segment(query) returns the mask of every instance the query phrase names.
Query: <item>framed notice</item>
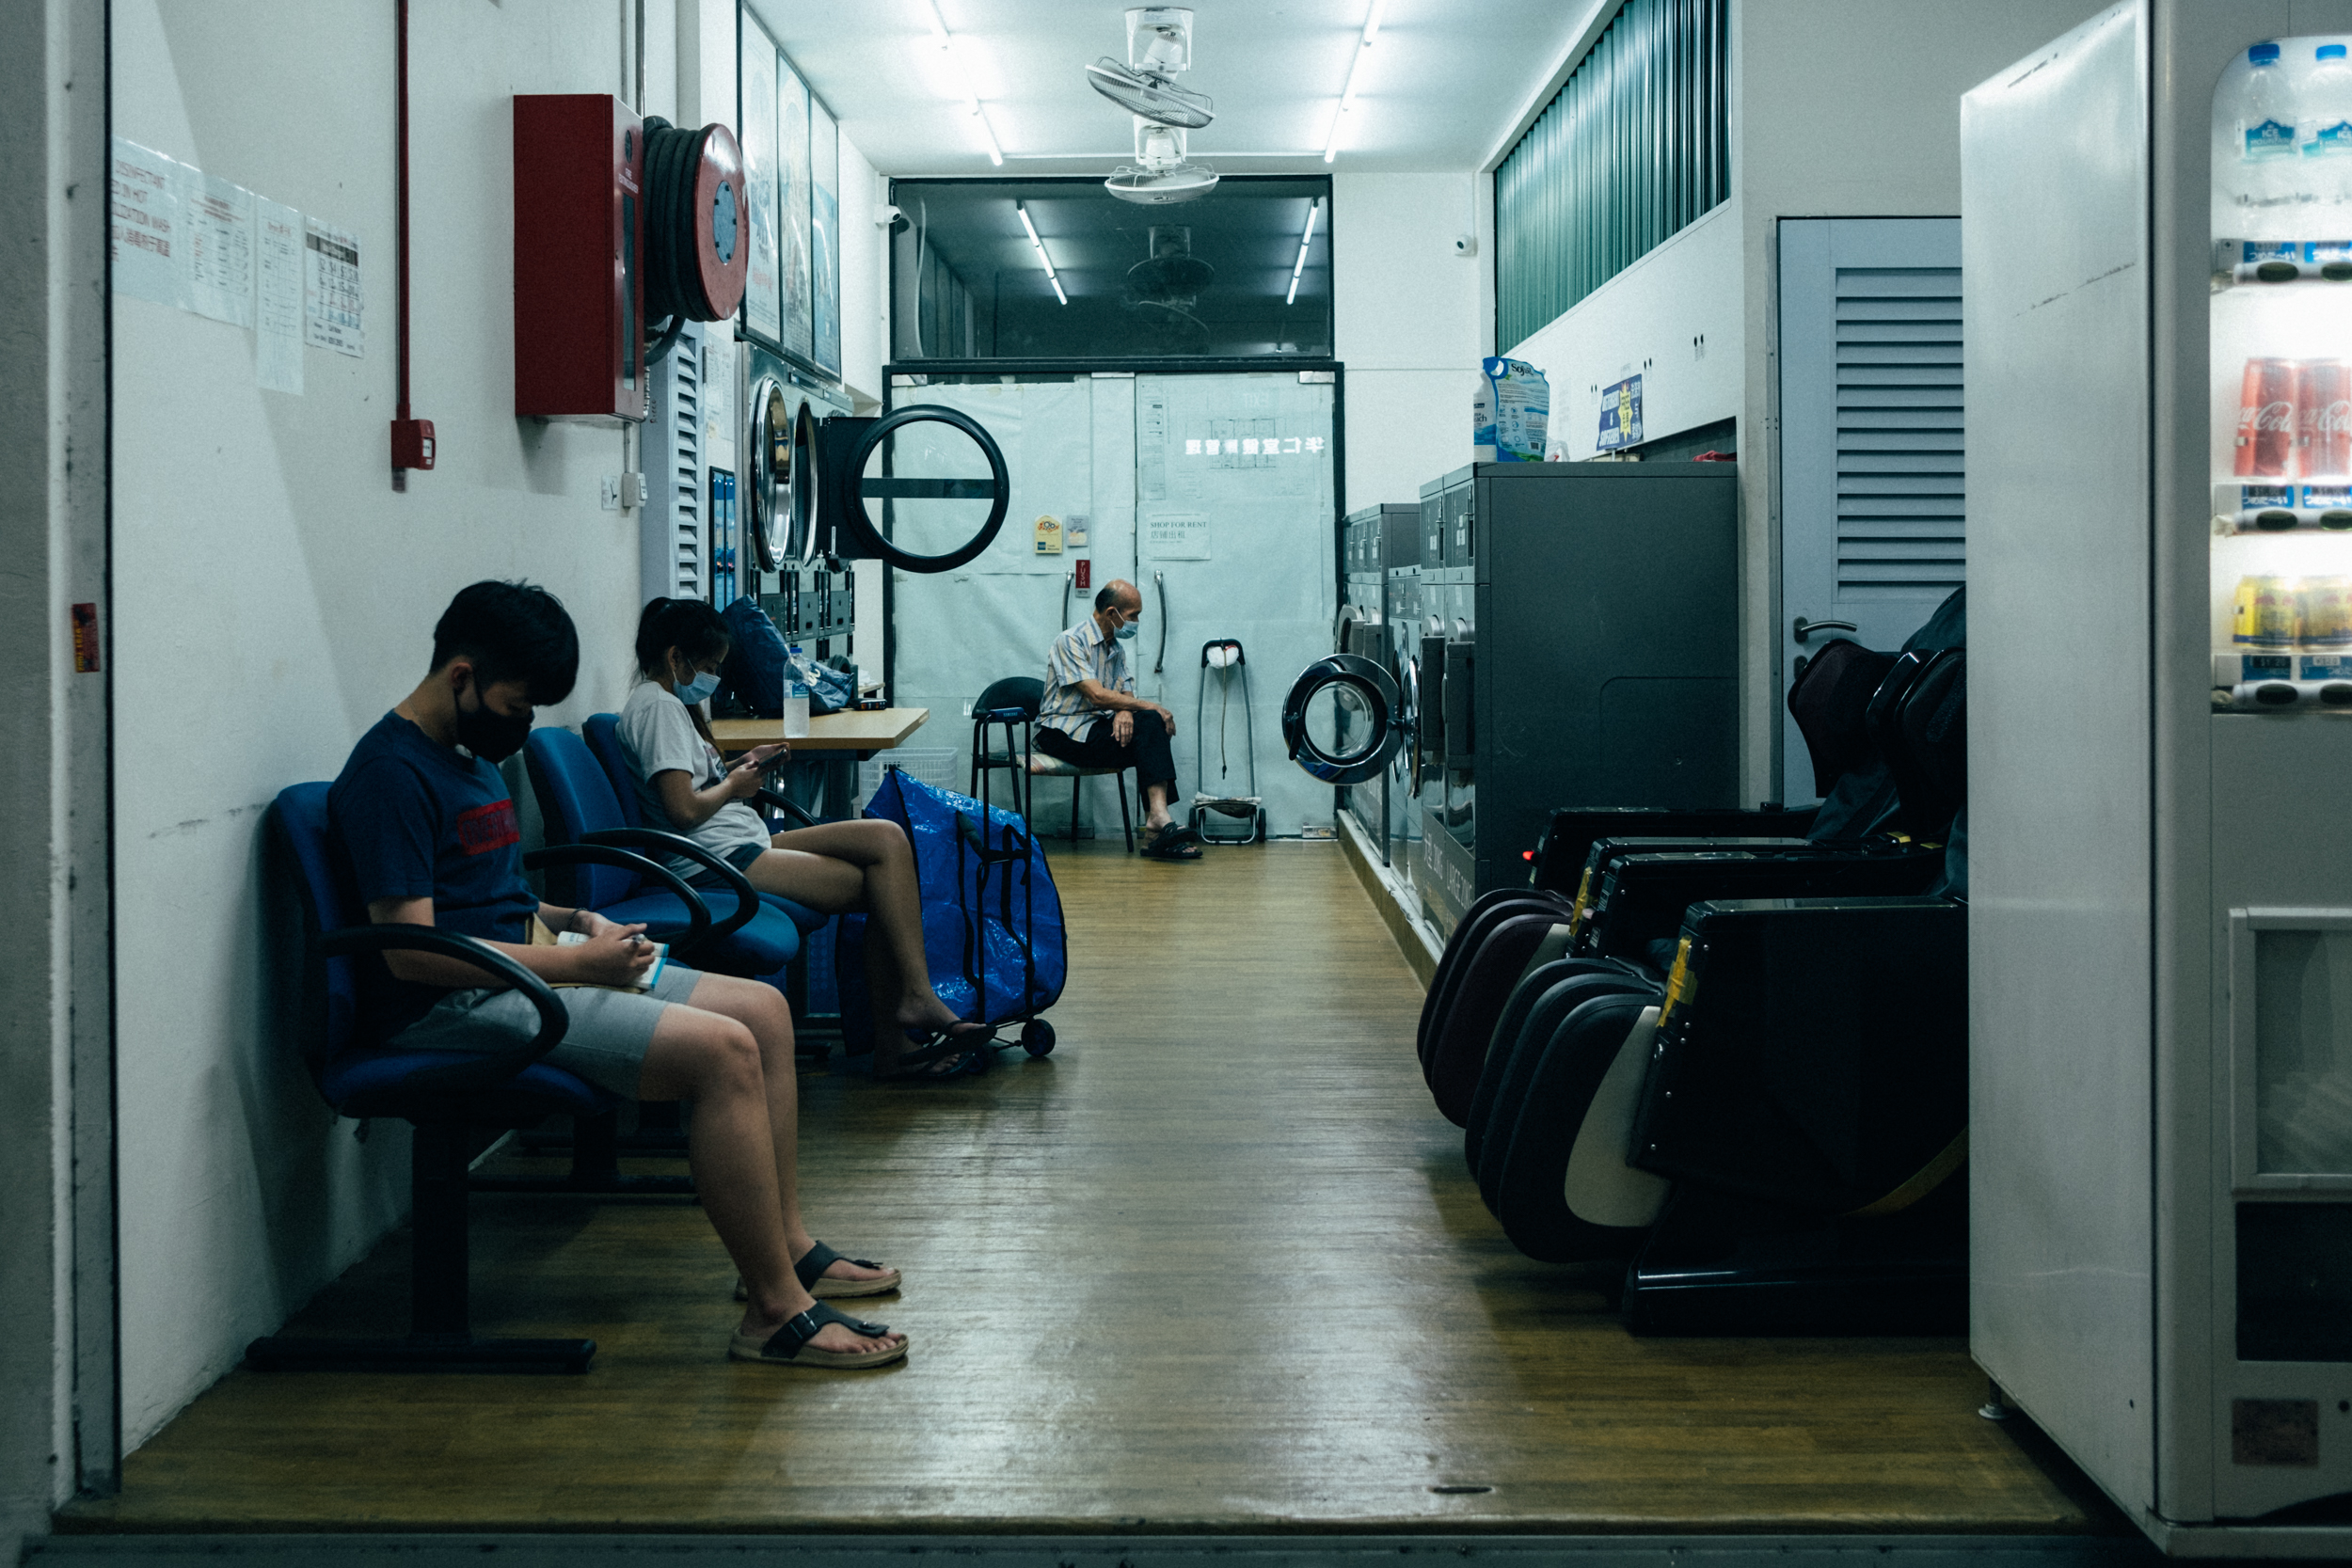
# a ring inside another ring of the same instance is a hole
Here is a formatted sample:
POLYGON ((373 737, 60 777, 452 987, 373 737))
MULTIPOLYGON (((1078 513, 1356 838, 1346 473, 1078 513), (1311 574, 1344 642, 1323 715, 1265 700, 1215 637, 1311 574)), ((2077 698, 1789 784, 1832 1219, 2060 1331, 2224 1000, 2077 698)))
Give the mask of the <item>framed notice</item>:
POLYGON ((839 136, 834 115, 811 99, 811 254, 814 314, 814 360, 818 368, 838 377, 842 365, 841 345, 839 197, 839 136))
POLYGON ((743 309, 745 331, 771 343, 779 340, 781 301, 779 261, 776 87, 777 50, 764 30, 746 11, 740 13, 740 50, 739 132, 745 166, 745 189, 750 248, 743 309))
POLYGON ((810 95, 789 60, 777 55, 777 170, 781 315, 778 341, 787 352, 814 361, 814 299, 810 225, 811 167, 810 95))

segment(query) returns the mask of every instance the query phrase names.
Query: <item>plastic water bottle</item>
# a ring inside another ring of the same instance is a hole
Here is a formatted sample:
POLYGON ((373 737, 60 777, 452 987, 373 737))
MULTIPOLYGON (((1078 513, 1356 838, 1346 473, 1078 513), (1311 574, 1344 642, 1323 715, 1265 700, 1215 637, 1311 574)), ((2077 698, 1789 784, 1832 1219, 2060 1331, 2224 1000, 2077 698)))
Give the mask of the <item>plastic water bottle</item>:
POLYGON ((2328 232, 2313 238, 2342 239, 2352 236, 2345 229, 2347 215, 2352 215, 2352 65, 2344 43, 2328 43, 2316 49, 2315 62, 2297 93, 2297 142, 2303 186, 2316 203, 2314 217, 2328 232))
POLYGON ((790 646, 785 675, 785 687, 782 706, 783 733, 787 739, 806 737, 810 732, 810 692, 803 668, 803 658, 802 646, 795 644, 790 646))
POLYGON ((2280 58, 2280 45, 2272 41, 2254 45, 2248 51, 2248 70, 2237 81, 2232 113, 2237 154, 2237 200, 2247 238, 2294 238, 2295 212, 2301 193, 2300 159, 2296 157, 2296 97, 2280 58))

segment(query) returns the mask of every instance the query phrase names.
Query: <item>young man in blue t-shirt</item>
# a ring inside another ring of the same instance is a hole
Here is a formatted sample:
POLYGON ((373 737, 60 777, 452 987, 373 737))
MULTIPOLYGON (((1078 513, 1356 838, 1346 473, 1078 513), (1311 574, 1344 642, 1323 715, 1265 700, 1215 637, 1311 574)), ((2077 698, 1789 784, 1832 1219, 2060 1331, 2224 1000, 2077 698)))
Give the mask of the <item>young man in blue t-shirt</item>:
MULTIPOLYGON (((908 1337, 850 1318, 815 1299, 875 1294, 898 1285, 898 1271, 839 1256, 808 1235, 796 1206, 796 1072, 790 1010, 770 985, 669 965, 649 992, 630 990, 653 960, 641 926, 619 926, 593 912, 541 904, 522 878, 516 806, 496 765, 523 745, 536 706, 564 701, 576 680, 579 642, 570 617, 554 596, 530 584, 485 580, 461 591, 437 626, 428 676, 360 739, 329 793, 329 824, 373 922, 436 926, 490 942, 563 991, 570 1024, 545 1060, 627 1098, 693 1101, 689 1155, 702 1206, 742 1275, 749 1303, 729 1346, 734 1359, 834 1368, 879 1366, 905 1355, 908 1337), (579 945, 532 945, 533 916, 553 931, 585 936, 579 945)), ((363 1013, 379 1044, 397 1050, 502 1051, 537 1034, 538 1017, 527 1000, 462 960, 417 951, 363 958, 363 1013)))

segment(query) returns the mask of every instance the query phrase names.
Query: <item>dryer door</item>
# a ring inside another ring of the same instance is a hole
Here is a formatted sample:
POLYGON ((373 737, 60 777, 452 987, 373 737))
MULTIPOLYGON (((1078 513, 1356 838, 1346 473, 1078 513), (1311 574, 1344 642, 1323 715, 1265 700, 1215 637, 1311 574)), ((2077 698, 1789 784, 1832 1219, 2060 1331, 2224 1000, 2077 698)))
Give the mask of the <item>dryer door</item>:
POLYGON ((753 541, 760 570, 771 572, 813 559, 817 552, 816 519, 818 454, 816 420, 806 395, 774 374, 761 374, 754 378, 748 406, 745 444, 748 482, 743 489, 750 502, 745 523, 753 541))
POLYGON ((1281 722, 1287 755, 1313 777, 1335 785, 1350 785, 1375 779, 1395 754, 1406 733, 1400 718, 1404 706, 1397 685, 1381 664, 1355 654, 1338 653, 1317 660, 1300 675, 1284 702, 1281 722))
POLYGON ((984 552, 1001 531, 1009 499, 1009 474, 1001 450, 981 423, 961 410, 939 404, 916 404, 876 419, 842 416, 825 420, 819 433, 829 485, 818 530, 823 546, 843 557, 879 559, 910 573, 942 573, 964 565, 984 552))

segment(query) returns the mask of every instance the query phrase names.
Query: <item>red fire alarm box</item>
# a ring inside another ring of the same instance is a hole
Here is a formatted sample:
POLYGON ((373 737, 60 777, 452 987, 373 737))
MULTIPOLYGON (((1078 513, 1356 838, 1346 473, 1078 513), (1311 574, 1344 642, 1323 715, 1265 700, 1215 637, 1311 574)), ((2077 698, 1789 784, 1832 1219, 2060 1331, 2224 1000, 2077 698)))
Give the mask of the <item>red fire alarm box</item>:
POLYGON ((610 423, 643 421, 647 410, 642 279, 644 136, 641 119, 612 94, 517 95, 514 100, 514 271, 516 415, 610 423))

